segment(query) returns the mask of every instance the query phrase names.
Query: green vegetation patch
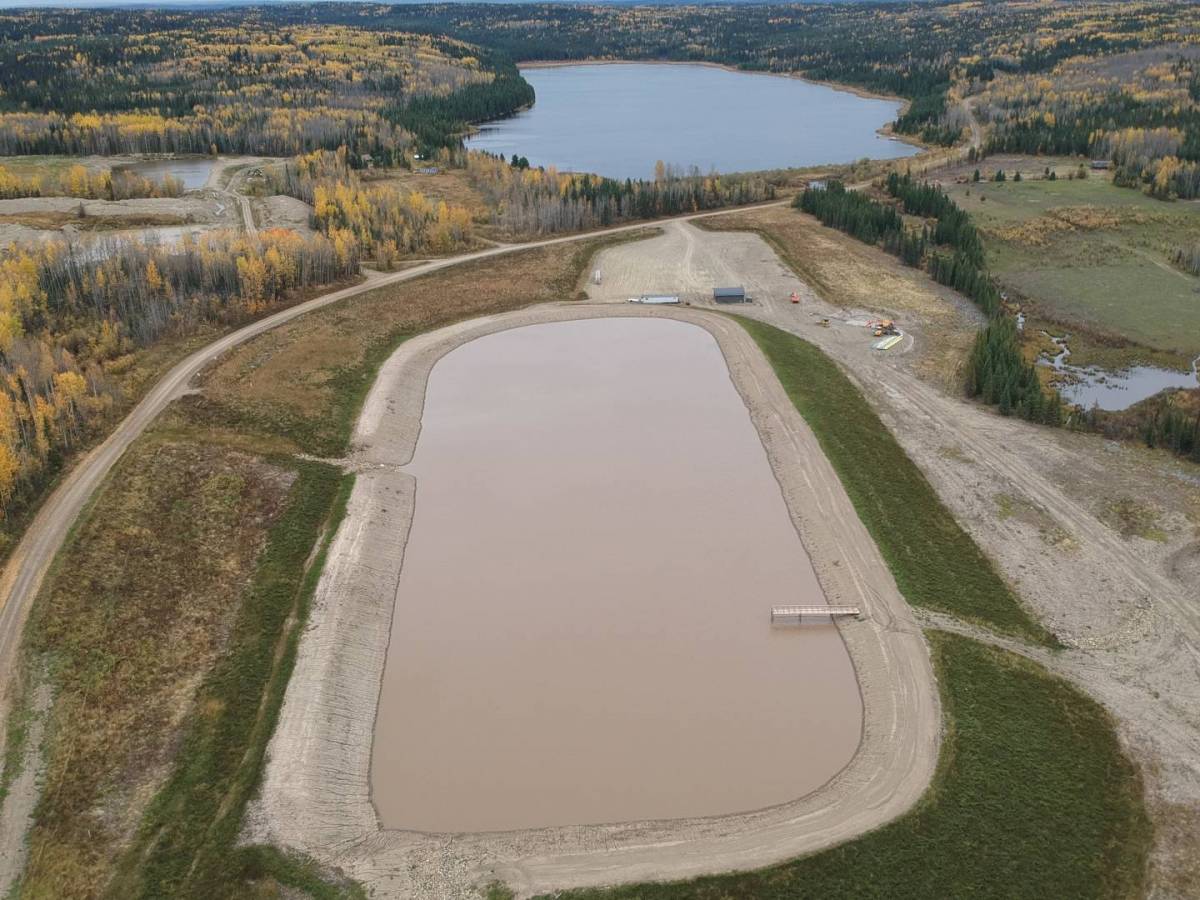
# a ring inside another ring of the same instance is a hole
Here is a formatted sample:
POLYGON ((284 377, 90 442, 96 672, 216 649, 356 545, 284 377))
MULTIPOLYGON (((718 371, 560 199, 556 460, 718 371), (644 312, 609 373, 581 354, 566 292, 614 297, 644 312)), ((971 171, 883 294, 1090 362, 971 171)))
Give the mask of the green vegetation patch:
POLYGON ((1122 753, 1109 715, 1090 698, 1028 660, 959 636, 934 631, 928 635, 943 701, 946 729, 940 762, 932 787, 913 811, 865 837, 808 857, 752 873, 726 875, 673 884, 643 884, 604 890, 574 891, 556 896, 576 900, 827 900, 834 898, 917 900, 933 898, 1093 898, 1111 900, 1141 896, 1152 835, 1136 770, 1122 753))
POLYGON ((1157 512, 1150 506, 1139 502, 1132 497, 1124 496, 1104 502, 1100 511, 1100 518, 1125 538, 1139 537, 1148 540, 1163 543, 1167 541, 1167 534, 1160 526, 1157 512))
POLYGON ((782 330, 754 321, 738 319, 760 346, 795 405, 813 429, 860 516, 879 547, 907 601, 1051 645, 1053 638, 1030 617, 993 565, 940 500, 920 469, 913 463, 849 379, 815 346, 782 330))
POLYGON ((30 861, 21 890, 25 897, 79 897, 110 880, 113 856, 136 827, 148 798, 162 783, 198 682, 224 651, 238 605, 289 493, 290 472, 240 453, 161 442, 149 436, 133 446, 76 522, 35 603, 23 650, 24 681, 31 684, 43 669, 54 698, 46 718, 45 775, 30 834, 30 861))

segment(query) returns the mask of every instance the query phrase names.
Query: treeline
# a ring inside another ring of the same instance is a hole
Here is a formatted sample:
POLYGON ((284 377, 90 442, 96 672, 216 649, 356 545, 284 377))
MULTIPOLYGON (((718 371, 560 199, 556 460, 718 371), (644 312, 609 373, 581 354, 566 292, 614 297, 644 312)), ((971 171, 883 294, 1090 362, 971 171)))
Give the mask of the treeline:
POLYGON ((65 196, 87 199, 118 200, 138 198, 177 197, 184 192, 182 180, 169 175, 160 180, 148 179, 130 171, 105 169, 93 172, 81 165, 71 166, 57 176, 38 174, 25 176, 14 173, 0 164, 0 199, 65 196))
POLYGON ((472 183, 485 195, 495 225, 511 235, 549 234, 582 230, 641 219, 647 219, 770 200, 775 197, 775 185, 764 177, 703 175, 696 168, 685 174, 659 162, 657 178, 650 180, 619 180, 581 173, 558 173, 556 169, 515 165, 498 156, 472 151, 467 158, 467 171, 472 183))
POLYGON ((998 407, 1001 413, 1056 425, 1062 419, 1062 406, 1057 392, 1046 395, 1035 368, 1023 357, 1015 323, 1003 308, 999 291, 983 266, 982 241, 966 214, 938 187, 892 173, 884 185, 907 214, 933 220, 918 226, 908 226, 896 207, 832 181, 822 187, 809 187, 794 200, 794 205, 825 223, 897 256, 907 265, 924 269, 938 282, 952 287, 975 302, 988 316, 988 323, 978 335, 968 362, 966 393, 998 407))
POLYGON ((1063 421, 1062 401, 1057 391, 1045 392, 1035 366, 1024 358, 1015 319, 1001 311, 989 318, 987 325, 977 334, 968 360, 966 393, 988 404, 997 406, 999 412, 1046 424, 1057 425, 1063 421))
POLYGON ((849 234, 863 242, 873 244, 888 240, 903 230, 903 220, 894 206, 879 203, 862 192, 849 190, 839 181, 834 180, 821 187, 807 187, 793 203, 803 211, 815 216, 824 224, 849 234))
POLYGON ((187 335, 204 322, 233 323, 257 315, 285 301, 296 290, 346 279, 359 271, 352 240, 337 242, 318 235, 304 237, 287 230, 272 230, 253 238, 222 231, 169 247, 126 241, 70 246, 60 243, 10 248, 0 256, 0 515, 7 517, 28 502, 60 466, 64 454, 86 442, 106 423, 121 399, 121 375, 131 364, 131 353, 167 335, 187 335))
POLYGON ((343 146, 336 153, 318 151, 266 170, 269 187, 274 193, 295 196, 314 208, 310 223, 322 233, 335 239, 352 236, 360 253, 374 258, 377 264, 388 270, 400 256, 429 252, 446 253, 472 246, 473 227, 471 212, 460 206, 431 201, 419 192, 402 189, 395 185, 365 185, 349 164, 349 151, 343 146))
POLYGON ((1140 435, 1148 447, 1165 449, 1200 464, 1200 409, 1191 412, 1175 407, 1168 396, 1155 403, 1140 427, 1140 435))
POLYGON ((886 179, 885 186, 888 193, 900 201, 905 212, 911 215, 935 219, 931 236, 934 243, 951 247, 971 264, 979 268, 984 266, 984 253, 982 239, 967 213, 956 205, 940 187, 926 182, 917 182, 907 173, 903 175, 891 171, 886 179))
MULTIPOLYGON (((1194 199, 1200 197, 1200 155, 1190 148, 1185 148, 1186 135, 1178 130, 1163 127, 1150 130, 1130 129, 1106 134, 1097 144, 1097 151, 1113 161, 1116 166, 1113 177, 1114 183, 1123 186, 1143 188, 1147 194, 1164 200, 1181 199, 1194 199), (1185 152, 1194 154, 1189 160, 1181 159, 1185 152)), ((1200 122, 1196 133, 1200 136, 1200 122)))
POLYGON ((1113 162, 1113 181, 1119 186, 1138 188, 1161 200, 1200 198, 1200 112, 1190 132, 1168 126, 1111 128, 1114 121, 1099 110, 1073 120, 1064 130, 1070 135, 1067 140, 1057 140, 1058 125, 1047 127, 1044 121, 1024 122, 994 132, 987 143, 990 151, 1083 155, 1113 162), (1095 125, 1106 121, 1110 128, 1086 128, 1089 118, 1095 125))

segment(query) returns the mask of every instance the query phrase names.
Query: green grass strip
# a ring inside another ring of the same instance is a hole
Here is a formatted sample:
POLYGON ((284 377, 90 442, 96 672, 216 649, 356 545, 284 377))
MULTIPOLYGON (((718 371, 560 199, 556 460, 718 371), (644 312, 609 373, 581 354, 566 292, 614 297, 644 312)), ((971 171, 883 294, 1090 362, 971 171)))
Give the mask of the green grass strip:
POLYGON ((935 781, 917 808, 891 824, 839 847, 768 869, 670 884, 639 884, 612 889, 573 891, 556 896, 577 900, 725 900, 929 900, 933 898, 995 898, 999 900, 1044 900, 1051 897, 1120 900, 1141 896, 1152 835, 1136 770, 1121 752, 1110 717, 1096 702, 1039 666, 1013 654, 942 631, 928 634, 943 701, 947 732, 935 781))
POLYGON ((858 390, 832 360, 811 343, 770 325, 738 317, 737 321, 749 332, 766 356, 798 411, 812 428, 865 526, 878 546, 905 598, 911 603, 1053 646, 1054 638, 1031 618, 997 570, 940 500, 920 469, 913 463, 858 390))
MULTIPOLYGON (((325 464, 302 462, 296 465, 298 476, 291 489, 287 508, 271 531, 248 596, 239 611, 229 648, 200 690, 173 773, 148 810, 139 835, 107 893, 120 898, 220 898, 245 896, 244 876, 277 873, 285 883, 304 874, 294 861, 259 850, 234 850, 246 804, 259 783, 265 751, 276 722, 294 662, 299 638, 334 530, 344 513, 354 479, 325 464), (315 559, 307 563, 324 528, 324 539, 315 559)), ((321 896, 356 895, 350 890, 321 896)))

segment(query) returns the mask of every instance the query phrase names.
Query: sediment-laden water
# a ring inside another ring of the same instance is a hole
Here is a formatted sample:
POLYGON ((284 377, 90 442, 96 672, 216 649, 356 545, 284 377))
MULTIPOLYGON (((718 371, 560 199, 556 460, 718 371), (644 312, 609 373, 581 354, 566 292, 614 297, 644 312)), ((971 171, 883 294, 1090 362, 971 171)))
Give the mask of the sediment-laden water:
POLYGON ((611 318, 529 326, 479 338, 449 353, 432 370, 412 472, 417 480, 416 509, 400 581, 373 748, 372 796, 385 827, 437 831, 474 831, 721 814, 755 809, 794 799, 823 784, 852 757, 860 736, 861 702, 848 654, 833 627, 771 628, 771 605, 824 602, 759 438, 714 339, 700 327, 671 320, 611 318))

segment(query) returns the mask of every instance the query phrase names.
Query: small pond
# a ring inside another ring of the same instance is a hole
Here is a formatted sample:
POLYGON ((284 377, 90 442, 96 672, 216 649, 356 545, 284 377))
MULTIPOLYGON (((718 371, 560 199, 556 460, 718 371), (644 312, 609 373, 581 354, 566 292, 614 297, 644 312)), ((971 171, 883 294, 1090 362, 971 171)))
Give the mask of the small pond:
POLYGON ((1135 365, 1123 370, 1111 371, 1089 366, 1075 366, 1065 362, 1070 353, 1064 338, 1052 338, 1061 350, 1055 358, 1047 363, 1070 377, 1070 381, 1057 385, 1063 399, 1086 410, 1095 407, 1111 411, 1124 410, 1165 390, 1200 388, 1196 365, 1200 360, 1194 361, 1191 373, 1144 365, 1135 365))
POLYGON ((522 68, 522 74, 535 87, 537 100, 531 109, 487 125, 467 143, 469 147, 510 156, 526 156, 532 164, 632 179, 653 177, 656 161, 708 171, 733 172, 848 162, 865 157, 884 158, 912 156, 919 148, 878 134, 877 130, 897 117, 900 102, 868 98, 794 78, 734 71, 706 65, 621 63, 522 68))
POLYGON ((214 166, 214 160, 202 157, 190 157, 192 158, 150 160, 132 164, 123 168, 155 181, 159 181, 169 175, 181 180, 185 190, 196 190, 204 187, 214 166))

